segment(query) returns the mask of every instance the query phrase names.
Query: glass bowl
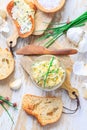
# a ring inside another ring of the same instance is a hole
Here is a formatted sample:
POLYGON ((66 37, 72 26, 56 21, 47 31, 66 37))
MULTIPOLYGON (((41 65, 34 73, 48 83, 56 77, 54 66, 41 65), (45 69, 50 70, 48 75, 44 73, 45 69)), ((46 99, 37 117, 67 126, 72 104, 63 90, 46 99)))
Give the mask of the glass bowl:
POLYGON ((62 62, 60 62, 59 58, 53 55, 43 55, 41 56, 40 56, 33 61, 32 62, 30 66, 30 76, 35 86, 39 88, 40 89, 44 90, 45 91, 51 91, 55 90, 60 87, 62 87, 60 86, 64 83, 66 75, 66 71, 64 65, 63 66, 62 62), (36 82, 33 77, 33 65, 39 62, 48 61, 50 61, 52 58, 53 56, 55 60, 56 59, 58 62, 58 67, 63 67, 61 68, 65 71, 64 72, 61 80, 62 81, 57 84, 51 87, 45 87, 47 86, 43 87, 41 86, 37 83, 36 82))

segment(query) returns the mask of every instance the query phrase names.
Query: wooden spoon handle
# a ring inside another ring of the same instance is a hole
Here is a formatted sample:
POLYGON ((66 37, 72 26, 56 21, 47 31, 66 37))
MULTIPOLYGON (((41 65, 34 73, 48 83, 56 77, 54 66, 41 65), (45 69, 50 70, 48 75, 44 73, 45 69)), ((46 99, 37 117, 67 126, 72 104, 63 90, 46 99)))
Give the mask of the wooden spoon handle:
POLYGON ((12 45, 12 47, 15 47, 17 43, 17 39, 19 36, 17 31, 15 31, 7 40, 7 44, 8 46, 12 45))
POLYGON ((77 53, 78 52, 77 49, 61 49, 57 51, 50 51, 50 54, 59 55, 72 55, 77 53))

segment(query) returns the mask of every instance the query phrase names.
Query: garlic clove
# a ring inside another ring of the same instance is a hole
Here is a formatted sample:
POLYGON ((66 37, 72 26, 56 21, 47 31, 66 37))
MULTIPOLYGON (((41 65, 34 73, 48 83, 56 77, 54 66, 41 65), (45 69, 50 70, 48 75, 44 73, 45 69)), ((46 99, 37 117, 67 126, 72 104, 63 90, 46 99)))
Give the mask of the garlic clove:
POLYGON ((20 89, 22 83, 21 79, 17 79, 12 82, 10 82, 9 86, 12 90, 16 90, 20 89))
POLYGON ((79 43, 79 52, 83 53, 87 52, 87 33, 85 33, 85 34, 82 41, 79 43))
POLYGON ((80 27, 73 27, 75 28, 70 28, 67 32, 67 37, 71 42, 77 46, 78 46, 78 44, 81 40, 84 34, 83 28, 82 30, 80 27))

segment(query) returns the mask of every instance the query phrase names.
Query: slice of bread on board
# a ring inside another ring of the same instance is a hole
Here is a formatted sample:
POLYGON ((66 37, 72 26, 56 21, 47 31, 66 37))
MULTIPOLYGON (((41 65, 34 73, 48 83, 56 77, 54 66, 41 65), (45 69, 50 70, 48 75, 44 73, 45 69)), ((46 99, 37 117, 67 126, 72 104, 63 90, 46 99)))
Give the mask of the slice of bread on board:
POLYGON ((8 77, 14 70, 14 63, 15 65, 14 60, 14 59, 10 51, 7 50, 9 49, 4 49, 3 51, 0 47, 0 80, 2 80, 8 77))
POLYGON ((53 18, 54 14, 52 13, 48 14, 50 13, 45 13, 39 10, 38 9, 35 15, 35 28, 33 34, 34 35, 42 35, 46 29, 47 29, 53 18))
MULTIPOLYGON (((54 14, 55 13, 45 13, 37 9, 35 16, 35 28, 33 34, 34 35, 42 35, 46 29, 47 29, 53 18, 54 14)), ((34 3, 34 1, 32 0, 25 0, 26 3, 30 3, 30 2, 34 3)))
POLYGON ((24 95, 22 103, 22 107, 25 111, 27 113, 36 117, 39 123, 43 126, 48 125, 46 124, 50 124, 56 122, 60 119, 62 112, 63 107, 61 98, 59 97, 41 97, 28 94, 24 95))

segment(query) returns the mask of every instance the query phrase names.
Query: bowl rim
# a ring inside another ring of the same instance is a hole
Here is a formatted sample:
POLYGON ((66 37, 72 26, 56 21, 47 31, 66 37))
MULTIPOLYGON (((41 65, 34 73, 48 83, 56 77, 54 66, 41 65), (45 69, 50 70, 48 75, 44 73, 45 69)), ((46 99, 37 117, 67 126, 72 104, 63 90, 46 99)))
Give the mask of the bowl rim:
POLYGON ((35 4, 37 8, 44 12, 49 13, 53 13, 58 11, 64 6, 65 2, 65 0, 63 0, 60 2, 60 6, 59 4, 58 6, 54 8, 49 10, 49 9, 44 8, 38 1, 39 0, 34 0, 34 4, 35 4))
POLYGON ((33 62, 32 60, 31 68, 33 64, 37 61, 38 61, 38 58, 40 61, 40 58, 43 59, 43 57, 48 57, 52 58, 54 56, 61 64, 64 70, 65 70, 64 75, 62 82, 56 85, 51 88, 44 88, 39 86, 34 80, 32 76, 32 73, 30 73, 30 77, 34 85, 38 88, 45 91, 52 91, 57 89, 61 87, 65 80, 66 76, 66 70, 64 66, 61 62, 57 56, 53 55, 44 55, 37 57, 33 62))

